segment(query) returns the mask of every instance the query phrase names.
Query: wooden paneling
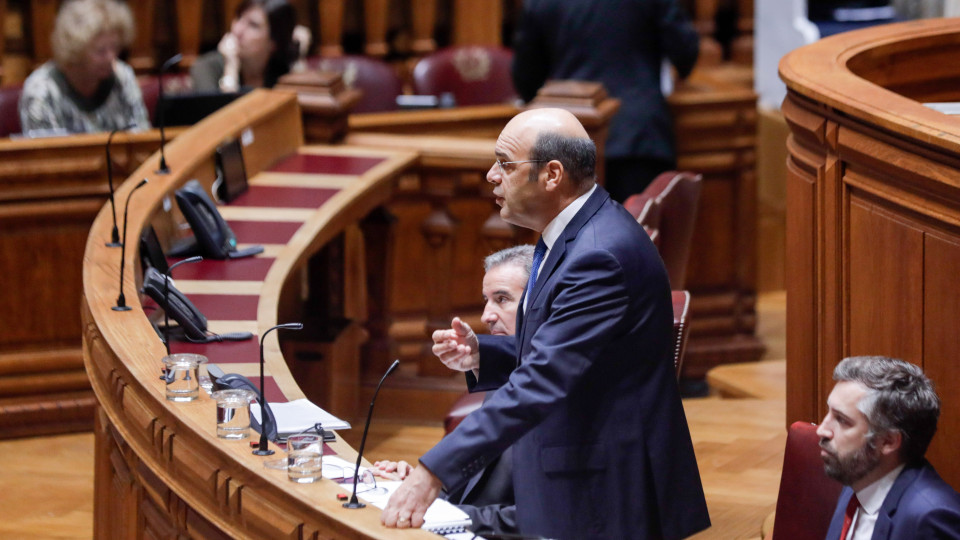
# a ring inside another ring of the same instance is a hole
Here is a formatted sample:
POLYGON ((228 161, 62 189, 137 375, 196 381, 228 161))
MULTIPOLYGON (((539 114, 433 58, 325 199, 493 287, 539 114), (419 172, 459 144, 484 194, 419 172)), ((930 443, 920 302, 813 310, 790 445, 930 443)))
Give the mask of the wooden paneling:
MULTIPOLYGON (((5 286, 0 290, 0 305, 9 307, 0 312, 0 383, 0 438, 92 429, 94 399, 84 373, 80 348, 81 319, 76 308, 80 300, 83 253, 90 225, 109 196, 104 147, 107 137, 106 133, 49 139, 0 140, 0 272, 5 286)), ((113 170, 118 183, 158 147, 159 134, 154 131, 135 134, 117 134, 112 143, 113 170)), ((117 201, 121 223, 123 201, 117 201)), ((115 263, 119 264, 120 250, 115 250, 115 263)))
POLYGON ((960 42, 960 21, 953 19, 896 24, 841 34, 796 50, 782 60, 779 70, 789 89, 783 110, 792 131, 789 146, 791 175, 788 180, 788 259, 795 265, 788 269, 788 368, 787 423, 797 420, 816 421, 825 414, 825 398, 833 384, 832 369, 845 355, 892 355, 922 366, 943 398, 940 425, 928 457, 948 482, 960 487, 960 467, 954 458, 960 439, 960 403, 952 390, 960 381, 956 352, 960 344, 954 326, 960 303, 960 174, 960 130, 953 118, 935 112, 914 100, 954 94, 930 91, 933 87, 953 88, 960 69, 942 57, 960 42))
POLYGON ((849 254, 843 258, 847 265, 849 300, 846 355, 860 355, 881 354, 919 363, 923 356, 923 327, 915 322, 922 320, 924 311, 923 294, 923 233, 914 226, 883 212, 873 205, 851 197, 849 225, 849 254))
POLYGON ((960 351, 960 334, 953 323, 960 320, 960 287, 958 287, 956 270, 960 268, 960 241, 955 233, 951 235, 934 232, 925 235, 924 250, 924 317, 922 329, 923 337, 923 366, 926 373, 935 383, 942 402, 942 409, 950 412, 941 416, 938 427, 940 435, 935 438, 928 452, 928 458, 936 464, 941 475, 955 479, 960 478, 960 462, 956 458, 956 447, 954 441, 942 435, 960 433, 960 393, 953 390, 960 387, 960 371, 956 368, 957 351, 960 351))

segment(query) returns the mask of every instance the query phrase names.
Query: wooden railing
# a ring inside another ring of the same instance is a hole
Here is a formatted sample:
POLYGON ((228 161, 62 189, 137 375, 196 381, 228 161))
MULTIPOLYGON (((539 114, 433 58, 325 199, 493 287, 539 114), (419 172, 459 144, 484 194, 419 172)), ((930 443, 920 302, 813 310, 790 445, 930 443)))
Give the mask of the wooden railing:
POLYGON ((955 457, 960 438, 960 395, 953 391, 960 376, 956 355, 960 343, 954 322, 960 318, 960 196, 960 131, 956 119, 924 106, 924 101, 960 102, 960 65, 949 60, 960 53, 960 22, 956 19, 937 19, 881 26, 834 36, 794 51, 781 61, 780 72, 789 89, 782 108, 790 128, 787 188, 787 421, 819 421, 827 412, 826 399, 833 385, 832 370, 844 356, 885 354, 919 364, 934 382, 942 401, 942 415, 928 457, 946 481, 960 488, 960 464, 955 457))

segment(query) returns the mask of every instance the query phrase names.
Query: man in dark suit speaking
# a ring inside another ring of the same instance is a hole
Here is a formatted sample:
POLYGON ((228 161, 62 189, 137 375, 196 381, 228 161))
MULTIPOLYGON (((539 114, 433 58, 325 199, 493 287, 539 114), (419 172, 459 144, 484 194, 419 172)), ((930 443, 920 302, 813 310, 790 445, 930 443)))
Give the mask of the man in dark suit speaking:
POLYGON ((710 526, 693 449, 675 379, 671 350, 672 312, 668 278, 655 248, 638 223, 595 182, 596 149, 575 116, 560 109, 537 109, 521 113, 506 125, 495 146, 497 160, 487 175, 505 221, 542 232, 519 313, 516 336, 477 336, 464 322, 454 318, 451 329, 434 332, 434 351, 446 366, 466 372, 471 390, 496 390, 486 403, 420 459, 420 463, 392 497, 381 516, 386 527, 420 527, 425 511, 442 489, 455 490, 511 444, 517 525, 521 533, 560 538, 681 538, 710 526))
POLYGON ((941 403, 930 381, 917 366, 893 358, 861 356, 846 358, 835 367, 833 378, 838 382, 827 399, 828 412, 817 430, 826 474, 844 485, 827 536, 827 540, 901 540, 960 539, 960 495, 940 477, 924 456, 937 428, 941 403))

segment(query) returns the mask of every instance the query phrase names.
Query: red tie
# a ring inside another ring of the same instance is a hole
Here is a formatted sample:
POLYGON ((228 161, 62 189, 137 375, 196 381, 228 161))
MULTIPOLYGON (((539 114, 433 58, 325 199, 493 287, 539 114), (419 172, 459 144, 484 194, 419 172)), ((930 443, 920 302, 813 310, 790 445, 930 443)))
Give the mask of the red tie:
POLYGON ((839 540, 845 540, 852 524, 854 515, 859 505, 859 503, 856 494, 853 493, 846 509, 843 525, 839 540))

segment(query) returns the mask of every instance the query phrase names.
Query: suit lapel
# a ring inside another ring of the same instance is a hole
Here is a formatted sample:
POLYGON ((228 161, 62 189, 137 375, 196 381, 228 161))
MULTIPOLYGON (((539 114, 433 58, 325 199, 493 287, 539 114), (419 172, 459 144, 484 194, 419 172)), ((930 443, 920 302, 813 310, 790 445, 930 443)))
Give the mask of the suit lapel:
POLYGON ((872 537, 872 540, 885 540, 891 538, 891 531, 893 523, 893 518, 897 510, 900 501, 905 492, 917 477, 921 469, 918 467, 907 467, 902 470, 885 498, 880 510, 879 510, 872 537))
MULTIPOLYGON (((547 257, 542 264, 540 272, 532 291, 526 291, 524 295, 529 295, 526 305, 532 308, 538 300, 545 284, 564 258, 567 248, 566 244, 576 238, 580 230, 586 223, 601 207, 609 198, 609 194, 599 185, 594 192, 565 228, 550 250, 547 257)), ((518 364, 523 352, 523 345, 529 342, 532 337, 527 331, 529 325, 524 325, 523 298, 518 309, 518 334, 522 338, 518 344, 517 352, 518 356, 518 364)))

